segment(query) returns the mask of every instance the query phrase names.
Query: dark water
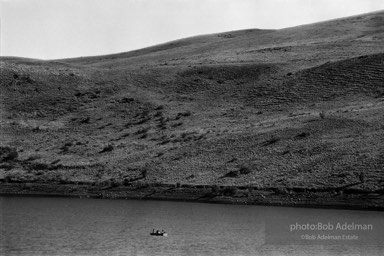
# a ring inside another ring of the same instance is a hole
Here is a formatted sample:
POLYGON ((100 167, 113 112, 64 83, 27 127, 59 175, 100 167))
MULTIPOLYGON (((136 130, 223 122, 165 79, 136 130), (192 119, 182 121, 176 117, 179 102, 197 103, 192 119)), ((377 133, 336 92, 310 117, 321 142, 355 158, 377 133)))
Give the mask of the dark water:
POLYGON ((113 200, 25 197, 0 197, 0 255, 296 255, 384 255, 384 244, 379 236, 384 237, 384 230, 381 230, 384 218, 384 212, 373 212, 292 208, 253 206, 243 206, 156 201, 113 200), (371 224, 375 230, 359 232, 359 241, 334 241, 330 243, 326 241, 311 241, 295 240, 294 234, 283 235, 292 223, 316 219, 320 215, 322 220, 333 223, 337 221, 360 222, 371 224), (155 237, 148 235, 153 228, 164 229, 169 233, 168 237, 155 237))

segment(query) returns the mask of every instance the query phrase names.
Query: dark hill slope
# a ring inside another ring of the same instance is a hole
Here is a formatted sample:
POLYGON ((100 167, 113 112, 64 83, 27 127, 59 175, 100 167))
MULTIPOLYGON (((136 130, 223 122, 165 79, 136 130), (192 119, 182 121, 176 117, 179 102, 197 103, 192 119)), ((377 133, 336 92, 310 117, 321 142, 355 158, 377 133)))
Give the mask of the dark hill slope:
POLYGON ((288 92, 292 92, 293 95, 298 96, 297 101, 313 101, 320 100, 324 101, 329 100, 335 100, 341 97, 356 96, 366 97, 369 96, 377 98, 384 96, 384 88, 383 84, 384 78, 384 54, 373 54, 375 55, 362 56, 341 61, 331 62, 312 68, 302 70, 294 74, 284 83, 284 87, 288 92))
POLYGON ((89 181, 100 182, 112 179, 121 182, 125 179, 138 179, 145 182, 234 185, 249 185, 257 187, 285 187, 322 188, 351 186, 363 192, 382 188, 384 179, 383 142, 384 103, 383 98, 383 11, 343 19, 274 31, 250 30, 190 38, 132 52, 112 55, 50 61, 13 58, 1 58, 0 113, 1 145, 17 147, 19 160, 0 164, 0 177, 10 177, 15 180, 49 182, 89 181), (359 181, 364 174, 364 182, 359 181))

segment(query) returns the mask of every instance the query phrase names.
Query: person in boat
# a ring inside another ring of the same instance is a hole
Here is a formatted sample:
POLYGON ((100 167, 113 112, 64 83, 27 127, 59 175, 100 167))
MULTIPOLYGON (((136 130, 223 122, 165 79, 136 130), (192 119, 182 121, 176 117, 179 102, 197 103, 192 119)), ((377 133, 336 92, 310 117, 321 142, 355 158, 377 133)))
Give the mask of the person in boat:
POLYGON ((156 234, 159 234, 159 230, 158 231, 157 229, 156 234))

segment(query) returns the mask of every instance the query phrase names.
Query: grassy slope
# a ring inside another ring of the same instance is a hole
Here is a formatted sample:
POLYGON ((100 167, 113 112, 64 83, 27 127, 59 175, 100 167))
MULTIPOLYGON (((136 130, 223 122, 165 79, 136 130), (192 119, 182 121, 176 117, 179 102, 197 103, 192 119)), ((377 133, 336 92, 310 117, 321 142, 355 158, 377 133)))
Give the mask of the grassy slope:
POLYGON ((20 161, 0 165, 0 176, 11 176, 18 180, 60 181, 101 181, 113 178, 120 181, 126 178, 140 177, 142 170, 147 170, 146 182, 234 185, 251 185, 259 187, 304 187, 315 188, 347 186, 359 182, 362 172, 367 182, 355 186, 365 190, 383 188, 384 146, 383 114, 384 78, 384 11, 359 16, 279 30, 246 30, 189 38, 131 52, 104 56, 48 61, 14 58, 2 58, 1 65, 0 123, 1 144, 17 147, 20 161), (243 166, 251 172, 235 178, 225 177, 227 173, 238 170, 243 166), (113 145, 113 150, 102 152, 107 145, 113 145), (325 118, 318 117, 323 110, 325 118))

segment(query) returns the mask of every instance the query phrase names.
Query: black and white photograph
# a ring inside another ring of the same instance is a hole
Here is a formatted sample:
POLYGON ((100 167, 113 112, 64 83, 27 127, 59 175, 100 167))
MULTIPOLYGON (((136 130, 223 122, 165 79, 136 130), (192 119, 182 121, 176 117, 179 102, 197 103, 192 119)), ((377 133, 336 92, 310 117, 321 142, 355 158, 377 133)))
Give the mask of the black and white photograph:
POLYGON ((0 256, 310 256, 384 256, 384 0, 0 0, 0 256))

